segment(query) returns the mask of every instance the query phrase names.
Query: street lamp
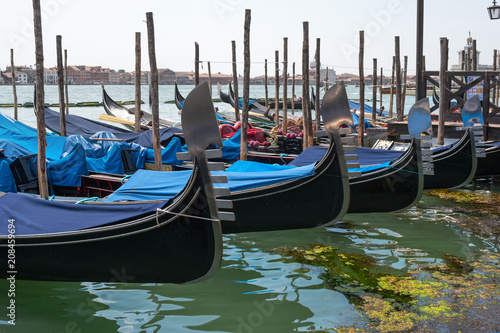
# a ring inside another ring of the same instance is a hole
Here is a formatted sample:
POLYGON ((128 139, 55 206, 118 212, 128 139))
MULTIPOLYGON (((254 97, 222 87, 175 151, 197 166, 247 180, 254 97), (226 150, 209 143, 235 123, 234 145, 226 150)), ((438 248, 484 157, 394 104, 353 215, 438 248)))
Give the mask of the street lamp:
POLYGON ((491 20, 500 19, 500 5, 499 7, 496 3, 496 0, 493 0, 493 6, 488 7, 488 12, 491 20))

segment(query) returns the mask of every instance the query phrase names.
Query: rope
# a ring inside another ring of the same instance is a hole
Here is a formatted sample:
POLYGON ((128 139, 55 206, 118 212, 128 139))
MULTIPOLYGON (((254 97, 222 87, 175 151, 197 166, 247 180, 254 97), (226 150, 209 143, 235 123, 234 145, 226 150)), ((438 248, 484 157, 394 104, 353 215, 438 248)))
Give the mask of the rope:
POLYGON ((208 221, 215 222, 219 221, 219 219, 209 218, 191 215, 187 214, 179 213, 172 212, 168 210, 164 210, 159 208, 157 208, 156 219, 157 225, 160 226, 159 217, 160 212, 163 213, 167 213, 171 214, 175 216, 179 216, 191 218, 208 221))
POLYGON ((123 184, 125 180, 131 177, 133 175, 128 175, 126 176, 121 179, 121 183, 123 184))
POLYGON ((92 200, 96 201, 100 198, 98 197, 88 197, 90 198, 86 198, 79 201, 74 204, 79 204, 84 202, 92 200))
POLYGON ((285 160, 282 158, 285 157, 289 156, 289 154, 281 154, 280 157, 281 161, 286 165, 287 164, 285 160))

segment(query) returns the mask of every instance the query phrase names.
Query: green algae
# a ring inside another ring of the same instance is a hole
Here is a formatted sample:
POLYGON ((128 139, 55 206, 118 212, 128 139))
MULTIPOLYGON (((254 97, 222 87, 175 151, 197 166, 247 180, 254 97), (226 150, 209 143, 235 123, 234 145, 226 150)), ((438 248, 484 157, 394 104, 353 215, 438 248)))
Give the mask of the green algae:
POLYGON ((426 195, 437 197, 457 203, 461 204, 458 209, 464 213, 462 217, 456 220, 455 224, 459 225, 465 229, 470 231, 476 234, 491 237, 498 241, 500 234, 500 194, 495 192, 485 191, 457 190, 441 189, 428 191, 426 195))
MULTIPOLYGON (((407 272, 396 270, 389 266, 383 266, 375 259, 365 254, 340 252, 337 248, 316 244, 304 249, 294 248, 281 248, 274 251, 286 256, 288 260, 323 268, 320 276, 328 287, 344 294, 351 303, 356 306, 365 322, 349 327, 337 327, 328 331, 347 332, 435 332, 445 328, 455 331, 466 330, 485 326, 483 322, 477 318, 488 314, 495 319, 500 303, 500 255, 483 250, 473 261, 468 262, 460 258, 449 255, 443 256, 443 264, 435 265, 421 265, 417 269, 407 272)), ((500 326, 500 321, 492 324, 500 326)))

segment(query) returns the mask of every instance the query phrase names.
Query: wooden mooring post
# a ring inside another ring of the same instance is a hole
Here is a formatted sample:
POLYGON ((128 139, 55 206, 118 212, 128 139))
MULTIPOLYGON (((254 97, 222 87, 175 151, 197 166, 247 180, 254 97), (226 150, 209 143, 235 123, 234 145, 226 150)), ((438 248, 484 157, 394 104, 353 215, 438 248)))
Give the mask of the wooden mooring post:
POLYGON ((265 60, 265 76, 264 81, 265 89, 265 107, 268 108, 269 106, 268 86, 268 62, 266 58, 265 60))
MULTIPOLYGON (((316 129, 319 130, 321 121, 320 94, 320 71, 321 67, 320 50, 320 38, 316 38, 316 50, 315 61, 316 65, 315 78, 315 109, 316 125, 316 129)), ((320 139, 318 136, 318 143, 320 139)))
POLYGON ((440 38, 440 58, 439 85, 440 89, 439 108, 438 128, 437 141, 437 145, 443 145, 444 143, 445 116, 448 110, 448 96, 446 88, 447 84, 447 79, 446 75, 448 64, 448 38, 440 38))
POLYGON ((393 56, 392 69, 391 81, 390 90, 390 98, 389 113, 389 117, 392 118, 393 116, 393 111, 394 93, 394 88, 395 70, 395 65, 396 59, 395 61, 395 56, 393 56))
POLYGON ((416 84, 415 101, 418 101, 426 97, 427 91, 426 83, 424 77, 424 58, 423 54, 424 34, 424 0, 417 0, 417 18, 416 51, 416 84))
POLYGON ((48 185, 46 165, 46 139, 45 116, 44 82, 44 62, 42 30, 40 0, 33 0, 34 29, 35 41, 36 63, 36 79, 35 88, 36 94, 35 103, 37 122, 38 150, 37 157, 37 167, 40 198, 43 199, 48 199, 48 185))
POLYGON ((250 71, 250 35, 251 13, 250 9, 245 9, 244 34, 244 71, 243 94, 242 112, 241 135, 240 156, 240 160, 247 161, 247 151, 248 139, 247 135, 248 125, 249 99, 250 71))
POLYGON ((208 62, 207 61, 208 73, 209 88, 211 99, 212 97, 212 88, 211 71, 211 64, 212 63, 208 62))
POLYGON ((285 136, 288 130, 287 125, 288 118, 287 120, 288 114, 287 115, 288 100, 288 90, 287 92, 288 84, 288 74, 287 70, 288 62, 288 38, 284 36, 283 41, 283 126, 282 131, 285 136))
POLYGON ((364 121, 365 117, 364 110, 365 89, 364 72, 364 31, 360 31, 359 34, 359 76, 360 80, 359 87, 359 106, 360 106, 358 130, 358 146, 363 147, 364 143, 364 121))
POLYGON ((295 92, 295 62, 293 62, 292 65, 292 97, 291 112, 293 116, 294 114, 295 106, 294 108, 295 102, 295 97, 296 99, 295 92))
POLYGON ((194 81, 196 87, 199 83, 199 45, 196 41, 195 44, 195 78, 194 76, 195 82, 194 81))
POLYGON ((382 115, 382 109, 383 105, 382 98, 383 78, 383 70, 382 66, 380 70, 379 87, 379 113, 377 114, 382 115))
POLYGON ((303 150, 313 145, 313 141, 311 109, 309 90, 309 24, 307 21, 303 23, 303 41, 302 64, 302 91, 303 97, 302 101, 303 121, 303 139, 303 150))
POLYGON ((151 101, 152 123, 152 129, 153 145, 155 160, 155 170, 160 171, 162 167, 162 161, 159 128, 159 106, 158 75, 158 71, 156 59, 154 24, 152 12, 146 12, 147 21, 148 43, 148 49, 150 65, 151 79, 151 101))
POLYGON ((275 119, 274 119, 276 124, 279 124, 279 117, 280 113, 279 104, 279 91, 280 85, 279 64, 279 52, 277 49, 275 52, 275 119))
POLYGON ((13 90, 14 108, 14 119, 17 120, 18 120, 18 113, 17 100, 16 81, 15 71, 14 62, 14 50, 12 49, 10 49, 11 61, 11 66, 12 86, 13 90))
POLYGON ((134 127, 135 132, 140 132, 141 128, 141 68, 141 33, 136 31, 135 36, 135 74, 136 72, 135 79, 135 113, 134 111, 135 116, 134 127))
POLYGON ((240 121, 239 97, 239 96, 237 68, 236 47, 236 41, 232 40, 234 41, 231 41, 232 47, 232 61, 233 83, 233 87, 235 103, 235 117, 236 121, 240 121))
POLYGON ((372 87, 372 124, 376 124, 376 119, 377 93, 377 70, 378 72, 377 64, 377 60, 375 57, 373 60, 373 66, 372 87))
MULTIPOLYGON (((493 56, 493 71, 496 71, 497 69, 497 51, 498 50, 494 49, 493 56)), ((496 95, 498 84, 497 84, 493 87, 492 94, 492 100, 494 104, 498 104, 496 102, 496 95)))
POLYGON ((402 75, 403 75, 402 83, 402 87, 401 106, 401 111, 404 118, 404 112, 406 96, 407 86, 407 76, 408 60, 408 56, 404 56, 404 62, 403 71, 402 75))
POLYGON ((397 121, 403 121, 403 111, 401 107, 402 105, 402 81, 401 72, 400 49, 400 37, 396 35, 395 40, 395 56, 396 60, 395 64, 396 70, 396 103, 397 121))
POLYGON ((65 99, 66 103, 65 104, 66 110, 66 114, 69 114, 69 96, 68 89, 69 91, 68 82, 68 70, 67 59, 68 61, 67 53, 67 49, 64 49, 64 73, 65 81, 64 86, 65 84, 65 99))
POLYGON ((57 66, 58 86, 59 103, 60 123, 60 136, 66 136, 66 129, 65 108, 64 85, 64 70, 63 66, 62 43, 62 36, 57 34, 56 39, 57 66))

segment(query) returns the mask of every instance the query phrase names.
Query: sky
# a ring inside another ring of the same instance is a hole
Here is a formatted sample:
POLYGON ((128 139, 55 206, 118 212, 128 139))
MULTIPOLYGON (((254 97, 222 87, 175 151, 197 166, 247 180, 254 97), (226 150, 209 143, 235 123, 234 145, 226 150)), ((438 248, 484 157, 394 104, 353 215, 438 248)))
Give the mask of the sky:
MULTIPOLYGON (((146 12, 153 12, 154 18, 157 68, 169 68, 175 71, 194 71, 194 41, 200 44, 201 73, 208 73, 207 62, 211 63, 211 73, 231 74, 231 41, 236 40, 238 73, 243 75, 243 40, 245 9, 251 9, 251 25, 250 40, 252 76, 263 75, 265 58, 269 61, 268 74, 274 75, 275 50, 280 51, 280 61, 283 61, 283 38, 288 37, 288 73, 292 71, 292 63, 296 62, 296 73, 301 73, 303 32, 303 22, 309 22, 310 61, 314 57, 317 37, 321 42, 321 62, 323 66, 333 67, 337 73, 358 73, 359 30, 365 30, 365 75, 372 74, 373 58, 378 58, 378 68, 383 67, 385 75, 390 75, 395 36, 401 36, 401 57, 408 55, 408 71, 410 75, 415 73, 416 17, 416 0, 166 0, 41 0, 45 67, 56 66, 56 35, 62 35, 63 49, 68 49, 68 64, 96 66, 131 71, 135 70, 135 32, 141 32, 142 70, 149 70, 150 66, 147 50, 146 12)), ((489 20, 487 9, 492 4, 492 0, 426 0, 424 12, 424 52, 427 70, 439 70, 439 37, 449 37, 450 65, 458 63, 458 51, 463 49, 470 31, 481 53, 480 64, 492 64, 493 49, 500 49, 500 21, 489 20)), ((10 48, 14 49, 15 65, 35 65, 32 0, 0 0, 0 68, 4 70, 10 63, 10 48)))

